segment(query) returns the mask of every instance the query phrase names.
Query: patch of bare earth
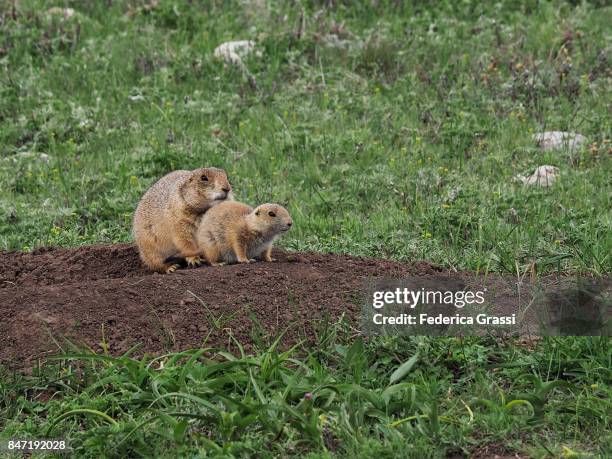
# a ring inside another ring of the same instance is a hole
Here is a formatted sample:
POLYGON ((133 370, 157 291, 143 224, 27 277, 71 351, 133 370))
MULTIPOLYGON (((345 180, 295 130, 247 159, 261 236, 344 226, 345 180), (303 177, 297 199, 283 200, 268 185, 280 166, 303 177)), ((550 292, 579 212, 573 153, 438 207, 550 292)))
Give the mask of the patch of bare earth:
MULTIPOLYGON (((66 350, 64 338, 99 351, 105 342, 112 354, 121 354, 141 342, 141 352, 159 353, 203 346, 233 347, 233 336, 248 349, 256 334, 266 340, 284 332, 282 344, 287 345, 301 340, 312 341, 324 321, 334 321, 343 315, 358 328, 367 279, 385 276, 460 277, 476 279, 465 274, 449 273, 422 262, 412 264, 342 255, 275 252, 276 262, 216 267, 203 266, 195 269, 183 269, 169 275, 152 274, 142 267, 134 245, 118 244, 68 248, 42 248, 30 253, 0 252, 0 363, 22 363, 66 350)), ((489 276, 487 285, 498 281, 489 276)))

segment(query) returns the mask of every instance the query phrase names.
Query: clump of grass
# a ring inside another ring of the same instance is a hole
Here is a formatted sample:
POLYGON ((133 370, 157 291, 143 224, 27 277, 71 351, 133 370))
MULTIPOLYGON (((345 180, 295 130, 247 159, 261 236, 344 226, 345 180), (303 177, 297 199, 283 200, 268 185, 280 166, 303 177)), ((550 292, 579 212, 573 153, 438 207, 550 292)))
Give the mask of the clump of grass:
POLYGON ((205 452, 237 456, 327 454, 333 457, 368 457, 376 452, 415 457, 444 456, 452 452, 466 455, 511 436, 517 440, 504 446, 517 453, 560 454, 564 447, 584 453, 604 453, 609 425, 608 351, 606 339, 544 339, 531 349, 480 339, 389 338, 351 341, 342 322, 321 330, 319 344, 311 349, 278 349, 278 340, 248 356, 237 342, 235 353, 214 349, 197 349, 155 357, 135 355, 137 347, 118 357, 84 351, 60 356, 28 377, 3 372, 0 384, 0 412, 7 421, 1 438, 64 438, 78 457, 115 457, 159 455, 171 450, 182 456, 205 452))
POLYGON ((398 42, 386 37, 375 34, 367 39, 364 44, 356 63, 356 71, 362 73, 368 77, 381 78, 387 83, 391 83, 399 77, 403 71, 404 67, 400 45, 398 42))

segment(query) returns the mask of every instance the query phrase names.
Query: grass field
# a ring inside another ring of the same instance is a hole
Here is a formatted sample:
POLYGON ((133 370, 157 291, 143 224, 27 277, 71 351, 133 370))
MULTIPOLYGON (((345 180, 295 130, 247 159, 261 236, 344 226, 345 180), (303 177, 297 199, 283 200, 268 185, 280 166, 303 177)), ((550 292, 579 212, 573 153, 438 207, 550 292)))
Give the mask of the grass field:
MULTIPOLYGON (((280 244, 287 249, 338 252, 409 261, 426 260, 448 268, 517 274, 532 271, 609 274, 611 263, 611 111, 612 9, 603 2, 392 2, 312 2, 236 1, 232 2, 0 1, 0 250, 30 250, 38 246, 130 241, 131 216, 143 191, 167 171, 213 165, 227 170, 237 198, 252 204, 274 201, 288 206, 296 224, 280 244), (544 130, 578 131, 589 139, 583 149, 541 152, 531 135, 544 130), (213 58, 213 51, 222 41, 253 38, 261 53, 245 58, 245 70, 213 58), (527 187, 515 178, 545 164, 558 166, 561 178, 550 188, 527 187), (74 8, 74 16, 46 13, 53 6, 74 8)), ((253 355, 193 354, 151 360, 90 356, 49 364, 28 376, 0 372, 0 438, 66 437, 81 457, 182 455, 356 457, 442 457, 507 452, 536 457, 604 457, 612 450, 610 396, 611 353, 608 338, 549 338, 527 347, 485 339, 427 339, 354 340, 341 323, 321 331, 321 346, 281 354, 265 347, 253 355)))
POLYGON ((52 362, 29 377, 0 373, 0 415, 8 420, 0 439, 64 438, 77 457, 339 457, 382 458, 471 457, 564 457, 569 458, 608 457, 612 446, 610 434, 610 350, 608 338, 548 338, 533 348, 482 339, 431 339, 427 338, 343 341, 347 331, 340 325, 323 329, 317 346, 280 353, 272 347, 247 355, 218 352, 203 359, 204 350, 140 359, 91 354, 75 354, 74 359, 52 362))
POLYGON ((409 7, 336 6, 330 9, 315 5, 301 7, 276 5, 260 10, 256 2, 223 6, 225 2, 162 3, 148 15, 122 2, 92 2, 73 4, 79 13, 68 20, 47 17, 39 3, 20 2, 16 20, 6 8, 3 16, 0 100, 0 150, 3 162, 0 174, 0 249, 29 249, 42 245, 69 245, 130 240, 130 218, 140 196, 152 182, 172 169, 215 165, 227 169, 239 199, 252 203, 275 201, 287 204, 297 223, 285 245, 292 249, 342 252, 408 260, 423 259, 458 268, 511 271, 535 261, 540 268, 610 272, 610 34, 605 32, 611 9, 557 3, 505 2, 485 8, 476 2, 409 7), (256 38, 263 55, 245 62, 257 85, 254 90, 241 71, 213 59, 212 50, 224 40, 256 38), (544 129, 575 130, 587 136, 593 145, 579 152, 539 153, 530 136, 544 129), (560 166, 563 179, 550 190, 527 188, 513 178, 543 164, 560 166), (334 34, 350 49, 327 47, 324 38, 334 34), (20 151, 49 154, 48 163, 21 155, 20 151))

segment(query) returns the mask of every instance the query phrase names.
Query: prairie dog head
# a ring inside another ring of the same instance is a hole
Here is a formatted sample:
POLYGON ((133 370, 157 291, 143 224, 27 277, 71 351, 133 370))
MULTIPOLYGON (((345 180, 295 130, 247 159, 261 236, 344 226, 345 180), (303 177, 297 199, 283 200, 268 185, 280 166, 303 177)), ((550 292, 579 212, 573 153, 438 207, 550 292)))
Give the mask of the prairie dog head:
POLYGON ((251 228, 256 230, 267 236, 279 235, 288 231, 292 225, 292 219, 287 210, 278 204, 268 203, 267 204, 263 204, 254 209, 249 216, 249 220, 251 228))
POLYGON ((181 190, 183 198, 188 205, 198 211, 203 212, 217 204, 226 200, 233 201, 233 196, 231 190, 231 186, 229 182, 225 171, 218 168, 211 167, 197 169, 191 172, 191 174, 181 190))

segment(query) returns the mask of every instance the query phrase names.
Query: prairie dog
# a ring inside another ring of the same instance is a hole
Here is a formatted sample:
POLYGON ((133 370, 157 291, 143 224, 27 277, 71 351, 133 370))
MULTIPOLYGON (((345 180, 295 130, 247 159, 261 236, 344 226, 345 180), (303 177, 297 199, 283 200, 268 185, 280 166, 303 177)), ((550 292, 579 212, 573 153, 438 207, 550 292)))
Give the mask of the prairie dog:
POLYGON ((246 204, 235 202, 223 202, 211 209, 201 217, 197 232, 197 239, 199 247, 207 262, 214 266, 227 263, 248 263, 257 258, 267 262, 274 261, 271 257, 272 245, 276 238, 291 228, 293 222, 287 210, 278 204, 263 204, 254 209, 246 204))
POLYGON ((139 203, 133 219, 133 233, 142 261, 150 270, 169 273, 175 271, 180 265, 173 263, 180 258, 184 258, 190 266, 199 265, 202 261, 196 238, 197 223, 201 214, 223 201, 232 199, 231 186, 224 170, 210 167, 197 169, 192 171, 180 170, 167 174, 149 188, 139 203))

